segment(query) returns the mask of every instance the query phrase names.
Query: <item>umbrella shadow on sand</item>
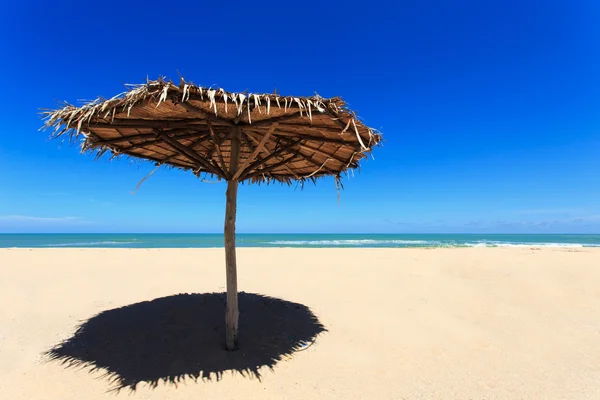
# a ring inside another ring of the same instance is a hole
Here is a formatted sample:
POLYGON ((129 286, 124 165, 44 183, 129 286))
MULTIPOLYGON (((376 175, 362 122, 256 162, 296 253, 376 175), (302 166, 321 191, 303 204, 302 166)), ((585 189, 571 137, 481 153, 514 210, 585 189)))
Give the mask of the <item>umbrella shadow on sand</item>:
POLYGON ((318 335, 326 330, 309 308, 303 305, 267 296, 242 292, 238 295, 240 308, 238 350, 226 351, 224 342, 225 332, 224 321, 226 298, 224 293, 182 294, 161 298, 104 311, 82 323, 73 335, 47 352, 49 358, 60 362, 67 367, 80 367, 89 368, 90 372, 102 371, 116 391, 126 388, 134 390, 141 382, 155 388, 161 381, 167 384, 176 384, 186 379, 220 380, 226 371, 238 372, 247 377, 261 379, 261 368, 273 369, 277 362, 310 345, 318 335))

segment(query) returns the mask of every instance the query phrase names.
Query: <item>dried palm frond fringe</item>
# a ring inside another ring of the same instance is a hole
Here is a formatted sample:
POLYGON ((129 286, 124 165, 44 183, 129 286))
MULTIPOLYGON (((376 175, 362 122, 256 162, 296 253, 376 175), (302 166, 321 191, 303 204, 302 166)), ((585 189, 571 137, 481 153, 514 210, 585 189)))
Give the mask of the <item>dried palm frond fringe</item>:
POLYGON ((42 111, 45 121, 44 129, 53 128, 52 138, 64 136, 73 140, 82 138, 82 152, 93 151, 99 157, 107 151, 114 157, 124 155, 153 162, 158 166, 164 165, 193 171, 197 176, 204 174, 221 179, 253 183, 279 182, 288 184, 307 181, 330 175, 338 182, 342 173, 359 167, 359 161, 383 140, 378 131, 365 125, 341 98, 304 97, 284 96, 275 94, 232 93, 221 89, 205 88, 182 80, 178 85, 163 78, 137 85, 127 85, 128 91, 108 99, 99 98, 78 107, 65 103, 61 109, 42 111), (232 172, 230 161, 233 134, 239 139, 240 146, 237 170, 232 172))

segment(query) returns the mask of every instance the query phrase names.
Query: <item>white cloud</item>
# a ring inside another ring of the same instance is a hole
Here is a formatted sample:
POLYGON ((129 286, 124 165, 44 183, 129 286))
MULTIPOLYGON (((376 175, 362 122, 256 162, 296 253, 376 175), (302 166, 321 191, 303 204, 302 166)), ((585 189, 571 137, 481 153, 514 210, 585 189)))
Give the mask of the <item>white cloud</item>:
POLYGON ((111 202, 103 201, 99 201, 95 199, 90 199, 89 201, 92 203, 97 204, 101 206, 106 207, 112 206, 112 204, 111 202))
POLYGON ((509 232, 520 232, 539 233, 548 232, 557 233, 561 232, 566 233, 572 232, 575 233, 598 232, 600 228, 600 215, 588 214, 574 217, 550 219, 529 221, 510 221, 498 220, 494 223, 486 224, 486 228, 490 230, 497 230, 509 232))
POLYGON ((600 222, 600 215, 586 215, 578 217, 572 219, 570 222, 600 222))
POLYGON ((556 214, 581 214, 585 211, 580 209, 560 208, 556 209, 532 209, 518 210, 514 212, 514 214, 525 215, 535 215, 556 214))
POLYGON ((66 223, 78 223, 85 222, 82 218, 78 217, 67 216, 63 217, 43 217, 20 215, 0 215, 0 221, 28 222, 39 223, 55 223, 59 222, 66 223))
POLYGON ((45 196, 67 196, 68 194, 69 193, 61 192, 51 192, 49 193, 44 193, 45 196))

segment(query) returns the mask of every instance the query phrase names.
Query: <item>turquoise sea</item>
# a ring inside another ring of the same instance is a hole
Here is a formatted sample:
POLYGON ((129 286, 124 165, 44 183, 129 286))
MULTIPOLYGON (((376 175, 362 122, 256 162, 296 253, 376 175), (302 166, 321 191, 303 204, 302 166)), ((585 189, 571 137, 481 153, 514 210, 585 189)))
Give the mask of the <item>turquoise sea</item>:
MULTIPOLYGON (((347 248, 369 248, 450 247, 600 247, 600 235, 596 234, 237 234, 237 247, 246 247, 347 248)), ((92 248, 202 248, 223 247, 223 234, 0 234, 0 248, 47 248, 51 247, 92 248)))

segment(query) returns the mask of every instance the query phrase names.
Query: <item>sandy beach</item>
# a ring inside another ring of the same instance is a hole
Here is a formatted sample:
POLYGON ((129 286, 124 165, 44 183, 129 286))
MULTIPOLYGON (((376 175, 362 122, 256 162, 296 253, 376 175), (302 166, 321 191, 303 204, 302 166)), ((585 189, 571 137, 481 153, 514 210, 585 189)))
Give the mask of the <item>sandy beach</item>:
POLYGON ((120 397, 146 399, 490 399, 599 399, 600 391, 600 249, 461 248, 447 249, 270 249, 246 248, 238 250, 239 289, 250 294, 240 305, 242 314, 252 308, 257 324, 245 322, 256 349, 240 348, 231 359, 224 350, 207 348, 216 327, 202 325, 191 317, 208 318, 203 304, 212 301, 204 294, 224 291, 225 276, 223 249, 0 249, 0 399, 95 399, 120 397), (46 352, 73 337, 78 326, 101 312, 104 319, 88 324, 85 337, 62 351, 99 359, 114 370, 107 377, 104 370, 90 371, 92 364, 67 369, 63 359, 51 360, 46 352), (265 363, 264 352, 278 351, 273 341, 284 341, 302 331, 317 335, 314 343, 289 356, 285 354, 257 372, 242 375, 235 368, 265 363), (253 294, 269 296, 297 304, 280 308, 287 315, 272 327, 282 332, 265 333, 259 329, 269 326, 269 318, 260 315, 263 298, 253 294), (170 349, 161 353, 161 338, 151 337, 156 328, 173 340, 179 360, 170 349), (179 339, 190 322, 199 340, 179 339), (202 380, 203 372, 190 371, 191 366, 218 371, 202 380), (159 378, 163 375, 180 378, 168 380, 155 379, 155 385, 143 382, 144 376, 159 378), (119 392, 114 391, 119 373, 129 379, 119 392), (157 355, 168 361, 169 365, 156 365, 157 355), (154 343, 143 350, 137 342, 154 343), (145 376, 135 369, 150 369, 145 376), (311 311, 314 321, 303 318, 311 311), (198 294, 193 296, 176 296, 182 293, 198 294), (153 303, 135 304, 161 298, 153 303))

